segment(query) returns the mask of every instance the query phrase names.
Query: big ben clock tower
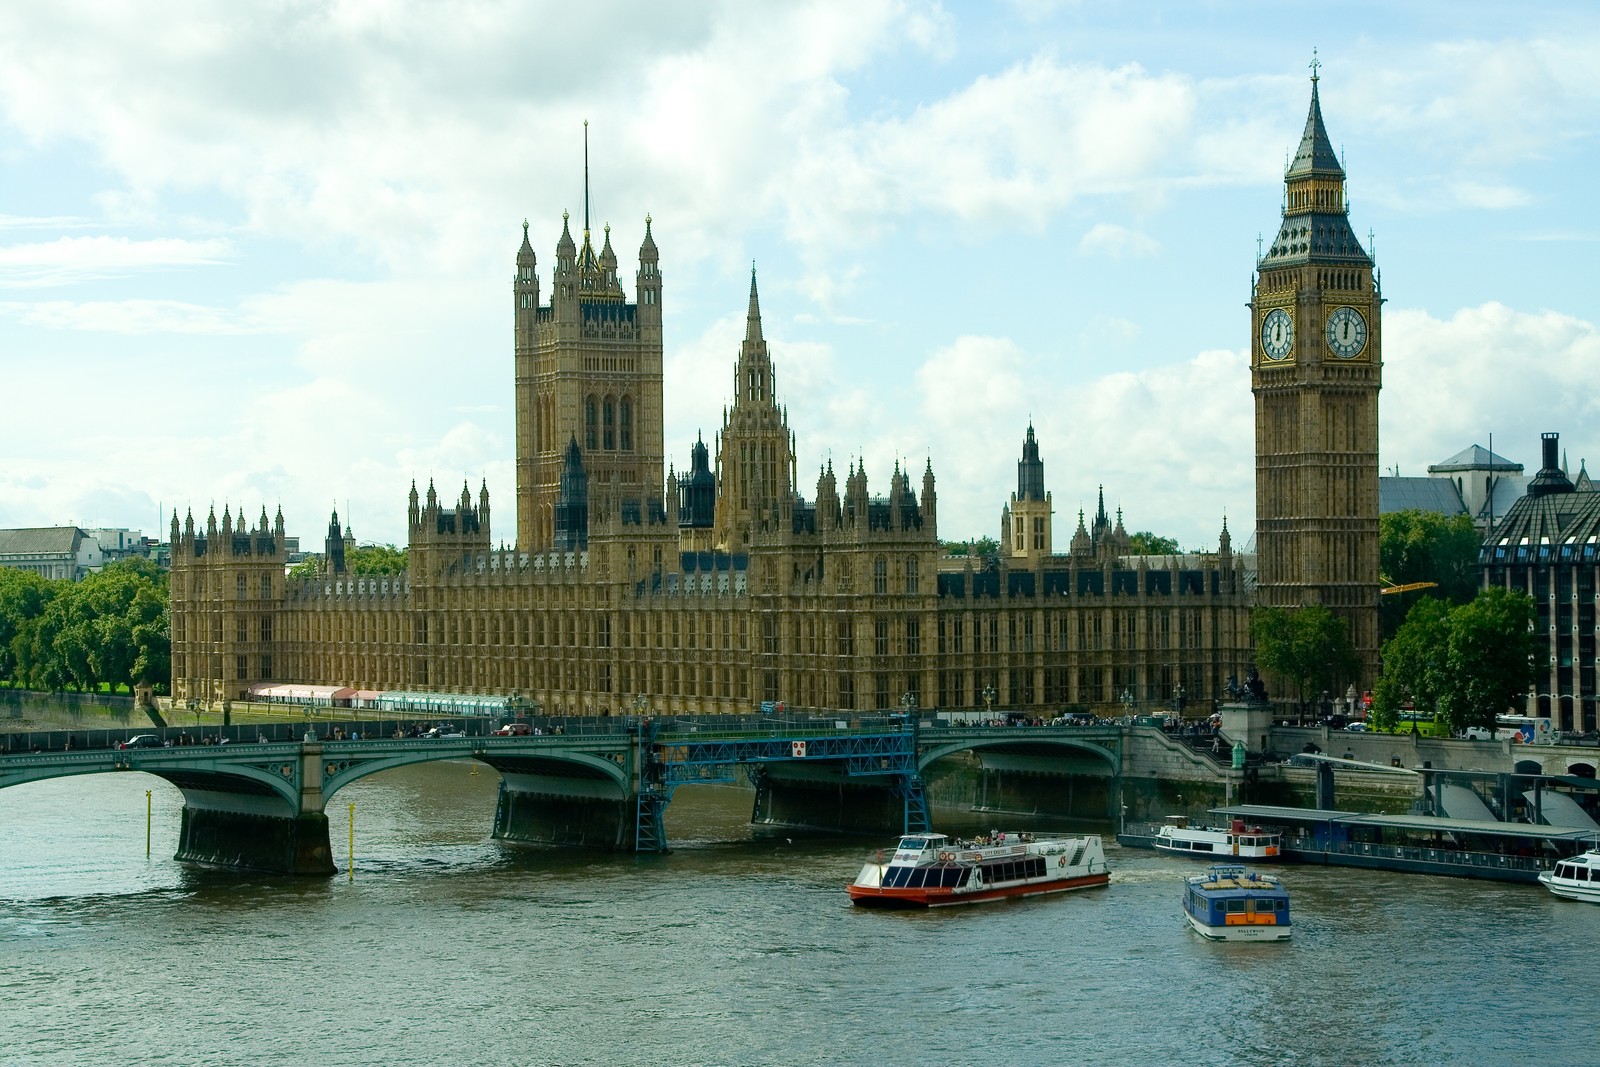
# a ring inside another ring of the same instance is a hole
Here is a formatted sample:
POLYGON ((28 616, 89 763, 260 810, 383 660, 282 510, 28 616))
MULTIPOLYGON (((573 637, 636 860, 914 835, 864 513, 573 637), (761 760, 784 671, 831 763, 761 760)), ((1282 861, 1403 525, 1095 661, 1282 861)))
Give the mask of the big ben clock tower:
POLYGON ((1301 142, 1286 172, 1283 217, 1277 236, 1258 262, 1252 302, 1252 382, 1256 421, 1256 507, 1259 604, 1287 608, 1321 603, 1350 624, 1352 641, 1369 683, 1377 665, 1379 592, 1378 397, 1381 384, 1381 299, 1373 260, 1348 223, 1344 170, 1328 139, 1319 104, 1317 62, 1313 60, 1310 108, 1301 142))

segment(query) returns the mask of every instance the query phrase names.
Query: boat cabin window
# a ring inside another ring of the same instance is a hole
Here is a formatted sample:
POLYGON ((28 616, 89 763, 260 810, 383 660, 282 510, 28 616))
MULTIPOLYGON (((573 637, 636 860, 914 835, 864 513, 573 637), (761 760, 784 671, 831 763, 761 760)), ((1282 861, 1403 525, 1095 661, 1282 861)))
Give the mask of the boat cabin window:
POLYGON ((921 851, 928 846, 927 840, 921 837, 903 837, 900 842, 898 848, 905 851, 921 851))
POLYGON ((1231 913, 1240 913, 1246 911, 1246 901, 1242 899, 1231 899, 1227 901, 1227 911, 1231 913))

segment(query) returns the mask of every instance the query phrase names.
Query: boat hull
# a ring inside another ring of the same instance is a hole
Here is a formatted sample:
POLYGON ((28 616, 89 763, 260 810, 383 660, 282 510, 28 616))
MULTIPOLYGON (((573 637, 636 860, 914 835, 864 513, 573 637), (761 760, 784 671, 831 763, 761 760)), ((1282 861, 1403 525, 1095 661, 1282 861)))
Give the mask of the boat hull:
POLYGON ((1553 878, 1548 871, 1540 874, 1538 881, 1554 895, 1561 898, 1580 902, 1600 904, 1600 886, 1594 883, 1574 884, 1553 878))
POLYGON ((1232 942, 1266 942, 1288 940, 1291 936, 1293 927, 1286 925, 1258 925, 1212 926, 1201 922, 1192 915, 1186 913, 1185 918, 1191 928, 1201 936, 1209 940, 1232 942))
POLYGON ((1109 872, 1102 871, 1068 878, 991 886, 972 891, 958 892, 951 890, 916 888, 888 888, 880 886, 850 885, 847 889, 851 902, 859 906, 889 909, 914 909, 985 903, 1106 886, 1109 881, 1109 872))
POLYGON ((1214 862, 1245 861, 1270 862, 1282 859, 1281 835, 1258 830, 1238 831, 1209 827, 1182 827, 1162 826, 1150 843, 1156 851, 1214 862))

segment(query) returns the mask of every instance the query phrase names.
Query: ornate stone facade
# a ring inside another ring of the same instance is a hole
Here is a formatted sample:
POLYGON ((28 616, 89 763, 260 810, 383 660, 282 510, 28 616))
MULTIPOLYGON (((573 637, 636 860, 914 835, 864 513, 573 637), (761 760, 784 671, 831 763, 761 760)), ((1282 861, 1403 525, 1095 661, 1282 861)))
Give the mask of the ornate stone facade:
MULTIPOLYGON (((1081 514, 1066 552, 1055 552, 1040 444, 1029 426, 995 559, 946 556, 937 537, 937 495, 931 457, 917 486, 897 463, 884 495, 872 495, 864 463, 852 460, 840 485, 831 462, 822 464, 810 499, 800 493, 793 434, 763 331, 754 273, 730 401, 712 453, 697 440, 684 475, 664 471, 660 259, 647 218, 632 304, 621 289, 608 231, 601 252, 574 243, 564 217, 550 302, 541 306, 537 263, 525 227, 513 283, 518 547, 494 549, 488 486, 443 505, 434 486, 409 498, 409 573, 387 577, 357 577, 333 565, 317 579, 284 580, 283 518, 246 530, 212 517, 203 534, 174 520, 172 602, 175 696, 236 698, 258 682, 336 683, 358 688, 520 693, 553 713, 742 712, 765 700, 811 709, 1004 708, 1044 716, 1074 705, 1105 713, 1210 700, 1249 668, 1253 573, 1234 552, 1225 522, 1215 551, 1168 557, 1131 557, 1121 515, 1081 514)), ((1261 600, 1283 606, 1323 602, 1351 621, 1358 650, 1372 662, 1377 648, 1377 395, 1381 379, 1378 273, 1348 226, 1341 167, 1328 144, 1314 85, 1302 148, 1288 171, 1283 227, 1259 265, 1252 311, 1261 600)))
POLYGON ((1378 647, 1379 543, 1378 395, 1382 378, 1379 276, 1372 259, 1351 230, 1344 187, 1345 173, 1324 128, 1314 72, 1311 103, 1300 146, 1287 171, 1282 224, 1267 253, 1258 260, 1252 303, 1252 386, 1256 408, 1256 541, 1260 603, 1281 607, 1322 604, 1350 623, 1354 648, 1365 664, 1368 682, 1376 671, 1378 647))

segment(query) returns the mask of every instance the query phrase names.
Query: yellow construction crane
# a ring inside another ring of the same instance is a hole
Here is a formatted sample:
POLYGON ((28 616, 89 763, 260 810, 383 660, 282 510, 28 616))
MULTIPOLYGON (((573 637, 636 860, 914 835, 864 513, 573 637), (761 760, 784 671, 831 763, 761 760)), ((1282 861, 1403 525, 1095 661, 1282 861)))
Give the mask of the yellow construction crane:
POLYGON ((1426 588, 1437 588, 1438 583, 1429 581, 1416 582, 1388 587, 1381 590, 1381 595, 1398 594, 1426 588))

